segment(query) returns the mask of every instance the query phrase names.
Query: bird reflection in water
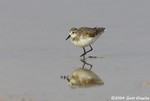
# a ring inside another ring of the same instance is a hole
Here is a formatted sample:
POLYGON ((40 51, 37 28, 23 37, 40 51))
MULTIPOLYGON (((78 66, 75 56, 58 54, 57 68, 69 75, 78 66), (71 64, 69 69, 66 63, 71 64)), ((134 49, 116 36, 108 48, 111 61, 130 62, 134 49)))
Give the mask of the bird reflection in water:
POLYGON ((91 69, 92 69, 92 65, 83 60, 80 60, 83 62, 83 66, 74 70, 71 74, 72 75, 66 76, 61 76, 61 78, 63 78, 67 80, 70 87, 73 88, 79 87, 81 88, 85 88, 94 86, 99 85, 103 85, 104 83, 100 78, 99 76, 94 73, 91 69), (85 65, 89 65, 90 67, 89 69, 85 68, 85 65))

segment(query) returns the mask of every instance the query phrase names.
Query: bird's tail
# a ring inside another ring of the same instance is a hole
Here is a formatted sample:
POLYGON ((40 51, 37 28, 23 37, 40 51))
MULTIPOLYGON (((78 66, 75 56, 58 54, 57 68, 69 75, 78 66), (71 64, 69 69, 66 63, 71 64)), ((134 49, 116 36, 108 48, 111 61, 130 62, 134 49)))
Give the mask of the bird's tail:
POLYGON ((102 34, 105 30, 105 28, 103 27, 97 27, 93 28, 96 29, 96 33, 98 34, 102 34))

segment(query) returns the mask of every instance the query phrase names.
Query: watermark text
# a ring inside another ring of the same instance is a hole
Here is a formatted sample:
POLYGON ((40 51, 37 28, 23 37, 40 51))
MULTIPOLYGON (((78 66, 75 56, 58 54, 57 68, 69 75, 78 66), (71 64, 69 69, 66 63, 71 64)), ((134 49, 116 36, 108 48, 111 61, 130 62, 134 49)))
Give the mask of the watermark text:
POLYGON ((120 100, 125 101, 150 101, 150 97, 146 96, 111 96, 111 100, 114 101, 122 101, 120 100))

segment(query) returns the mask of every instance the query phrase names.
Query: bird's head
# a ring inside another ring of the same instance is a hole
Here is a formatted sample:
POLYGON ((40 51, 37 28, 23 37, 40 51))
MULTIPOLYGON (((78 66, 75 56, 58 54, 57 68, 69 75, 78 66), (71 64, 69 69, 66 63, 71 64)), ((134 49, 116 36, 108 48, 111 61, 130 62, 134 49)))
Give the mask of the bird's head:
POLYGON ((77 28, 74 27, 69 30, 69 35, 66 39, 66 40, 70 38, 70 37, 73 38, 77 36, 77 30, 78 32, 77 28))

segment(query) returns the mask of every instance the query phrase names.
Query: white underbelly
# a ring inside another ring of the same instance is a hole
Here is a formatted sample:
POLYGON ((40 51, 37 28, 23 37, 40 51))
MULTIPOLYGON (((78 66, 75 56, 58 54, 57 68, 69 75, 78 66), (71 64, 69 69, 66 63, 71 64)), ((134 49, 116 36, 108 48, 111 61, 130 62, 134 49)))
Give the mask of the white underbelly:
POLYGON ((79 38, 81 39, 77 41, 73 40, 75 41, 71 40, 73 44, 75 44, 77 46, 81 47, 85 47, 92 44, 93 43, 100 37, 98 35, 97 37, 85 38, 79 38))

